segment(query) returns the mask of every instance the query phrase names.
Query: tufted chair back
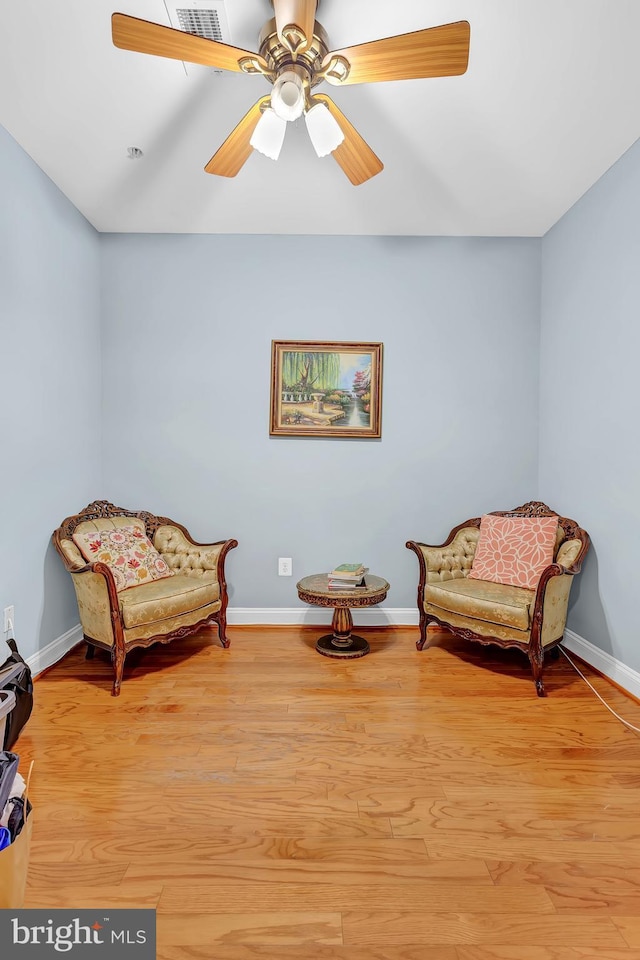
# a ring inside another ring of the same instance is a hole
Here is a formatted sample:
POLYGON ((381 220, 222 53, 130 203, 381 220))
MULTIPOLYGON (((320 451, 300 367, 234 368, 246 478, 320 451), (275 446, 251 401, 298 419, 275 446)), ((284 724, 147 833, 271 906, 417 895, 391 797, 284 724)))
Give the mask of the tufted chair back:
MULTIPOLYGON (((454 528, 445 544, 438 548, 431 548, 426 559, 426 581, 430 583, 467 577, 473 562, 479 538, 480 518, 474 518, 454 528)), ((575 535, 580 530, 571 528, 572 522, 560 517, 557 531, 554 561, 566 567, 571 567, 576 561, 584 546, 583 539, 575 535)), ((534 515, 526 504, 527 509, 500 512, 496 511, 497 515, 509 516, 524 515, 529 516, 534 515)))
POLYGON ((467 576, 471 568, 479 537, 479 528, 474 526, 465 526, 458 529, 452 541, 441 548, 433 550, 427 559, 427 582, 435 582, 456 579, 467 576))
POLYGON ((174 574, 184 574, 204 580, 217 580, 217 561, 216 556, 212 554, 210 549, 195 550, 180 526, 168 523, 158 527, 153 540, 154 545, 174 574))

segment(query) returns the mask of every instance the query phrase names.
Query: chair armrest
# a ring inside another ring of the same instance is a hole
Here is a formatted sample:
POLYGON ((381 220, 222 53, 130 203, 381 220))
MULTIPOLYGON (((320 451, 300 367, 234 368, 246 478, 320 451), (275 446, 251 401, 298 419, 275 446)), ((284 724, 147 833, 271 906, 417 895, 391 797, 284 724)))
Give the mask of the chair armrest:
POLYGON ((532 619, 531 645, 534 649, 543 650, 546 645, 563 638, 567 617, 569 596, 575 573, 574 566, 566 567, 558 563, 552 563, 543 570, 537 586, 532 619))
POLYGON ((582 564, 590 545, 590 540, 586 532, 582 531, 583 536, 580 538, 574 538, 564 541, 559 548, 555 560, 555 564, 562 567, 564 571, 572 574, 576 574, 580 572, 582 564))
POLYGON ((122 633, 122 628, 117 591, 113 575, 109 567, 102 563, 86 563, 84 568, 71 570, 72 581, 75 589, 82 628, 85 636, 111 646, 116 642, 116 637, 122 633))
POLYGON ((67 571, 71 573, 85 571, 91 569, 91 564, 86 561, 81 552, 73 540, 60 535, 59 529, 52 534, 52 541, 57 552, 61 558, 67 571))

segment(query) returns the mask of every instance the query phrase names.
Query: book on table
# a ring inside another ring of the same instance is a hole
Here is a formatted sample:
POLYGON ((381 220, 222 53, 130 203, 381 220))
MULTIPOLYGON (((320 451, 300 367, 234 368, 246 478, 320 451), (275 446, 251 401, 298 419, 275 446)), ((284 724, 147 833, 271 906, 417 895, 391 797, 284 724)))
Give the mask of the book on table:
POLYGON ((360 564, 342 564, 328 574, 328 585, 330 589, 337 589, 346 590, 355 588, 365 586, 365 576, 369 569, 360 564))
POLYGON ((368 569, 361 563, 345 563, 338 566, 329 573, 329 577, 334 579, 355 580, 361 579, 366 573, 368 569))

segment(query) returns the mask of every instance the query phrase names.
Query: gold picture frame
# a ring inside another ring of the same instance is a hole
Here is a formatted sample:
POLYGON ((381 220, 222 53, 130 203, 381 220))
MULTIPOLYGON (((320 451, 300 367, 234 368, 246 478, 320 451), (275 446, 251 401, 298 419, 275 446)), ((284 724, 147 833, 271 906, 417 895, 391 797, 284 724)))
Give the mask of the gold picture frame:
POLYGON ((382 343, 273 340, 272 344, 271 375, 270 436, 287 436, 377 439, 381 437, 382 343))

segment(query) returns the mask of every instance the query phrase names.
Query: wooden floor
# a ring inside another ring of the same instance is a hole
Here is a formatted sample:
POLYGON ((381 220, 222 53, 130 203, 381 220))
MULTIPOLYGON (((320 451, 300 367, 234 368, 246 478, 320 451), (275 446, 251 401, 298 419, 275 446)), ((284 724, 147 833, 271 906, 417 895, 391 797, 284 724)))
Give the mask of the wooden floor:
MULTIPOLYGON (((640 739, 610 715, 563 658, 545 669, 547 699, 536 698, 527 662, 520 656, 434 634, 434 647, 415 651, 416 628, 367 631, 372 654, 350 662, 333 661, 315 653, 316 628, 230 628, 231 649, 220 648, 214 631, 130 655, 119 700, 110 697, 111 667, 103 654, 86 663, 80 647, 36 683, 35 711, 17 746, 22 766, 35 758, 32 795, 36 815, 27 907, 157 907, 158 960, 585 960, 638 960, 640 953, 640 739)), ((640 725, 640 706, 598 677, 596 687, 634 724, 640 725)))

